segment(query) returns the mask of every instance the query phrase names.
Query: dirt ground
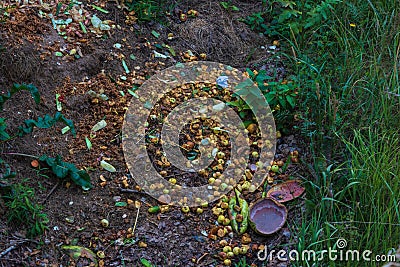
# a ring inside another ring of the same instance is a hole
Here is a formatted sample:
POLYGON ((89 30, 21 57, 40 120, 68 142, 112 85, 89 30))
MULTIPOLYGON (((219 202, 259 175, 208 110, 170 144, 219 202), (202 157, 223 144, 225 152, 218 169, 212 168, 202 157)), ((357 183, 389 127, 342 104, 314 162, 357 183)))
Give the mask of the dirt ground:
MULTIPOLYGON (((251 31, 249 27, 237 20, 260 10, 260 1, 237 1, 233 2, 241 12, 228 11, 221 7, 218 1, 173 1, 170 16, 165 16, 167 23, 133 23, 126 18, 128 11, 117 7, 115 2, 85 1, 79 6, 91 15, 95 14, 103 21, 109 20, 110 30, 96 33, 72 34, 66 39, 53 27, 51 19, 44 14, 56 14, 57 2, 47 1, 45 5, 30 4, 8 9, 9 15, 4 15, 0 30, 1 43, 5 48, 0 57, 0 83, 3 93, 14 83, 31 83, 38 87, 41 95, 41 103, 37 106, 25 91, 17 94, 5 104, 1 117, 6 117, 10 132, 17 131, 17 126, 27 119, 56 113, 55 93, 62 95, 62 113, 74 122, 77 132, 76 139, 69 133, 62 135, 60 131, 65 125, 58 124, 50 129, 35 129, 32 134, 1 143, 1 153, 15 152, 39 156, 45 154, 52 156, 61 155, 63 159, 87 170, 94 187, 87 192, 67 180, 58 182, 48 171, 39 172, 30 166, 31 159, 23 156, 1 155, 18 174, 13 183, 28 178, 25 183, 35 189, 38 203, 42 203, 50 220, 48 229, 43 236, 33 239, 26 238, 24 230, 7 223, 5 214, 0 221, 0 253, 13 246, 11 250, 0 257, 0 266, 95 266, 86 256, 74 260, 61 246, 74 245, 91 249, 97 256, 98 266, 141 266, 140 259, 146 259, 156 266, 218 266, 223 262, 216 256, 221 250, 219 243, 222 238, 233 246, 243 245, 243 238, 234 232, 214 241, 209 235, 216 226, 216 217, 212 212, 212 204, 201 215, 195 212, 183 213, 178 207, 170 207, 168 212, 153 214, 146 212, 149 207, 158 204, 156 200, 143 193, 130 193, 120 189, 137 189, 125 163, 121 143, 121 129, 126 108, 132 96, 127 90, 139 86, 149 77, 157 72, 178 62, 200 59, 202 53, 206 53, 206 60, 227 64, 242 70, 246 68, 263 68, 273 71, 277 69, 282 78, 285 74, 282 62, 277 61, 261 46, 268 47, 273 42, 251 31), (92 139, 92 149, 88 150, 85 141, 94 125, 104 118, 109 124, 92 139), (198 11, 199 15, 181 22, 175 12, 186 12, 192 9, 198 11), (104 158, 118 170, 112 174, 99 167, 99 163, 104 158), (123 207, 116 207, 115 202, 141 202, 139 213, 133 204, 123 207), (109 97, 106 101, 87 95, 89 89, 109 97), (155 56, 154 50, 164 55, 169 51, 172 56, 165 58, 155 56), (104 7, 108 14, 92 8, 92 4, 104 7), (123 57, 131 73, 126 73, 121 61, 123 57), (105 228, 99 223, 103 219, 109 220, 109 227, 105 228), (130 234, 138 215, 138 219, 134 233, 130 234), (174 55, 162 43, 174 49, 174 55)), ((289 266, 286 262, 263 262, 257 259, 257 254, 262 245, 272 248, 291 248, 296 241, 296 226, 301 219, 303 205, 301 198, 287 204, 289 214, 287 223, 279 232, 268 237, 259 236, 249 228, 248 235, 251 239, 249 251, 244 256, 247 263, 256 266, 289 266)), ((285 159, 292 150, 305 151, 295 135, 287 135, 278 139, 276 159, 285 159)), ((286 172, 284 177, 299 178, 299 167, 293 163, 286 172)), ((262 188, 246 198, 250 202, 261 197, 262 188)), ((239 256, 232 259, 232 266, 240 260, 239 256)))

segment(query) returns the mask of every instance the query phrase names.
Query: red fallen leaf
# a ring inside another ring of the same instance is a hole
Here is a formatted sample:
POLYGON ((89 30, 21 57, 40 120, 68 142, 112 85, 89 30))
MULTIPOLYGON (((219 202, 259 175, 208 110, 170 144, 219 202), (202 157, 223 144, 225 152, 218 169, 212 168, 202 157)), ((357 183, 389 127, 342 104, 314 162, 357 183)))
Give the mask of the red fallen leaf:
POLYGON ((278 184, 272 187, 267 193, 267 197, 269 197, 273 198, 282 203, 285 202, 292 200, 298 197, 304 193, 305 189, 305 188, 301 186, 301 181, 299 180, 290 180, 279 184, 278 184))
POLYGON ((58 99, 59 102, 65 103, 65 99, 63 95, 60 95, 58 99))

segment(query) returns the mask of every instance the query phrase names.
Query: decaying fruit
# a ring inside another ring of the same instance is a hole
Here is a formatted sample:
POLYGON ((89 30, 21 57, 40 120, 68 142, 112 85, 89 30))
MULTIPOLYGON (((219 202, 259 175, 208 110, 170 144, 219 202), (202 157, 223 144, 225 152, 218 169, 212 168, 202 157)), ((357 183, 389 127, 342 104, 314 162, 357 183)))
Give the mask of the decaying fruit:
POLYGON ((109 225, 109 221, 106 219, 102 219, 100 222, 102 226, 102 227, 107 228, 109 225))
POLYGON ((279 172, 279 166, 277 165, 272 165, 271 167, 271 171, 275 173, 279 172))
POLYGON ((187 19, 187 15, 185 13, 181 13, 183 14, 180 14, 179 19, 183 22, 185 22, 187 19))

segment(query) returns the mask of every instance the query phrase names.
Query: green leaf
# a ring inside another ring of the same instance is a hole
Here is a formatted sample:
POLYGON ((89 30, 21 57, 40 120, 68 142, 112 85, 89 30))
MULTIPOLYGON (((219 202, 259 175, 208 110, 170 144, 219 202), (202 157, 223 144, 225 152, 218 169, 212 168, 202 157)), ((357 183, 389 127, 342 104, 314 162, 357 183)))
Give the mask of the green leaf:
POLYGON ((172 49, 174 48, 168 45, 165 46, 167 47, 169 52, 172 56, 176 56, 176 53, 174 49, 172 49))
POLYGON ((255 75, 254 76, 253 70, 252 72, 250 68, 246 68, 246 71, 249 75, 251 79, 253 79, 255 75))
POLYGON ((277 102, 278 101, 274 101, 275 99, 275 94, 272 92, 268 92, 270 93, 265 94, 266 99, 268 104, 272 106, 276 106, 277 102))
POLYGON ((237 107, 240 106, 240 103, 237 101, 229 101, 231 102, 227 102, 225 103, 229 106, 237 107))
POLYGON ((239 94, 238 93, 236 90, 240 91, 244 89, 247 89, 249 92, 249 88, 254 87, 253 81, 251 79, 247 79, 237 85, 234 89, 235 89, 235 93, 239 94))
POLYGON ((92 184, 90 182, 90 177, 86 171, 82 170, 78 170, 77 172, 71 172, 70 175, 72 181, 76 184, 82 187, 83 190, 87 190, 91 188, 92 188, 92 184))
POLYGON ((89 151, 92 147, 92 144, 88 137, 85 137, 85 141, 88 149, 89 151))
POLYGON ((152 264, 147 260, 143 258, 140 259, 140 260, 143 266, 146 267, 152 267, 152 264))
POLYGON ((127 202, 116 202, 115 205, 117 207, 126 207, 127 206, 127 202))
POLYGON ((288 95, 286 95, 286 99, 288 103, 289 103, 292 108, 296 107, 295 106, 295 100, 292 96, 288 95))
POLYGON ((9 99, 16 93, 23 90, 28 91, 29 91, 34 100, 36 104, 39 104, 40 102, 40 95, 38 90, 34 85, 30 84, 29 85, 23 84, 13 84, 11 90, 6 93, 2 95, 0 95, 0 111, 3 110, 3 106, 5 102, 9 99))
POLYGON ((63 3, 60 2, 57 4, 55 16, 58 16, 61 8, 63 4, 63 3))
POLYGON ((47 155, 42 155, 38 160, 48 165, 57 178, 63 179, 69 176, 74 183, 80 186, 85 189, 92 188, 90 181, 90 177, 86 171, 77 169, 77 168, 73 163, 63 162, 61 157, 59 155, 55 158, 48 157, 47 155))
POLYGON ((104 169, 110 172, 116 172, 116 171, 115 167, 103 160, 100 162, 100 166, 104 169))
POLYGON ((274 77, 272 77, 268 75, 267 74, 265 70, 260 70, 259 74, 255 78, 254 80, 256 81, 258 85, 263 85, 264 81, 267 81, 272 79, 274 77))
POLYGON ((107 126, 107 124, 105 120, 102 120, 100 121, 93 126, 91 130, 94 132, 98 131, 102 129, 107 126))
POLYGON ((65 167, 65 162, 63 162, 60 156, 58 156, 55 158, 48 158, 50 157, 44 158, 43 156, 38 159, 41 161, 45 161, 47 165, 48 164, 52 171, 57 177, 62 179, 66 177, 68 174, 68 170, 66 166, 65 167), (41 160, 44 159, 46 160, 41 160))
POLYGON ((26 120, 24 121, 24 125, 18 127, 19 133, 18 131, 18 136, 22 136, 26 134, 28 134, 32 132, 34 127, 45 129, 52 127, 56 122, 62 122, 66 125, 69 126, 74 137, 76 136, 76 133, 74 125, 72 121, 73 120, 66 119, 62 113, 58 112, 57 112, 53 118, 50 115, 46 114, 43 118, 39 117, 37 121, 36 121, 32 119, 26 120))
POLYGON ((63 133, 61 134, 64 134, 70 130, 70 127, 68 126, 64 126, 66 127, 62 128, 61 132, 63 133))
POLYGON ((156 32, 158 31, 152 30, 151 33, 154 37, 158 38, 160 35, 160 33, 156 32))
POLYGON ((291 23, 289 23, 289 26, 294 33, 294 34, 298 34, 302 31, 301 30, 299 23, 295 22, 291 23))
POLYGON ((82 32, 86 34, 87 32, 87 30, 84 24, 80 21, 79 20, 79 24, 82 30, 82 32))
POLYGON ((130 89, 127 89, 128 93, 130 94, 137 99, 139 99, 139 97, 135 92, 130 89))
POLYGON ((93 4, 92 3, 92 7, 97 10, 106 14, 110 12, 100 7, 93 4))
POLYGON ((124 59, 121 60, 122 62, 123 67, 125 71, 128 75, 130 72, 130 71, 124 59))
POLYGON ((278 97, 279 104, 283 107, 281 108, 287 109, 287 103, 283 97, 279 96, 278 97))
POLYGON ((59 100, 60 94, 56 94, 55 98, 56 102, 56 105, 57 111, 62 111, 62 105, 60 101, 59 100))
POLYGON ((224 9, 228 9, 229 5, 229 3, 227 2, 220 2, 220 4, 224 9))
POLYGON ((240 118, 244 119, 246 117, 247 113, 246 111, 243 111, 239 112, 239 114, 240 118))
POLYGON ((7 120, 4 118, 0 118, 0 140, 3 141, 10 139, 10 137, 8 133, 6 131, 7 126, 5 122, 7 120))
POLYGON ((2 159, 0 158, 0 187, 5 185, 1 183, 1 181, 5 181, 5 179, 12 178, 14 178, 16 175, 16 173, 11 170, 11 166, 2 159))

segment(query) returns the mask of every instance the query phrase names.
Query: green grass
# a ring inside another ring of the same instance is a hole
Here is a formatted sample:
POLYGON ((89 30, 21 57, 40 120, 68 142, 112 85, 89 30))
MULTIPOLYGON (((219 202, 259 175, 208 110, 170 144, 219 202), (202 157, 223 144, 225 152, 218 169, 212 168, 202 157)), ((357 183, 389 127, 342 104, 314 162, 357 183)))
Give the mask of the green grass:
POLYGON ((135 11, 135 15, 140 23, 145 22, 155 21, 160 22, 165 22, 165 13, 168 9, 171 9, 171 7, 163 1, 159 0, 141 0, 137 1, 134 0, 130 1, 125 1, 125 5, 128 7, 129 11, 135 11))
MULTIPOLYGON (((371 1, 353 0, 343 2, 335 6, 328 18, 297 34, 286 30, 281 32, 281 36, 289 45, 284 48, 289 66, 297 77, 300 87, 298 108, 303 122, 298 128, 310 143, 310 151, 313 156, 312 162, 307 165, 310 171, 308 177, 304 177, 307 190, 306 212, 302 224, 292 226, 298 235, 294 241, 300 251, 314 249, 317 254, 330 247, 334 248, 339 237, 347 240, 347 248, 353 250, 372 250, 371 258, 379 254, 387 254, 390 249, 400 246, 400 181, 400 143, 399 139, 400 119, 400 87, 398 73, 400 46, 400 4, 396 1, 371 1)), ((315 266, 377 266, 377 263, 334 261, 315 261, 315 266)), ((300 261, 292 264, 296 266, 311 266, 313 261, 300 261)))
MULTIPOLYGON (((336 249, 339 237, 345 239, 349 250, 372 251, 371 257, 387 253, 400 245, 400 163, 400 96, 400 85, 398 76, 400 45, 400 5, 399 1, 353 0, 340 2, 333 0, 316 1, 306 0, 295 1, 275 0, 275 4, 244 20, 250 27, 274 38, 282 39, 282 49, 281 58, 285 58, 299 88, 296 112, 301 121, 296 127, 308 143, 312 161, 302 162, 309 171, 304 179, 307 192, 305 212, 301 224, 288 226, 298 235, 293 235, 293 242, 297 251, 314 250, 319 257, 329 248, 336 249)), ((377 262, 334 261, 325 255, 324 260, 302 260, 293 262, 293 266, 383 266, 377 262)))
POLYGON ((354 223, 351 224, 358 229, 362 229, 363 233, 357 236, 357 241, 358 249, 375 248, 380 252, 385 253, 400 242, 400 211, 399 213, 400 189, 399 179, 400 169, 400 141, 398 133, 390 133, 388 132, 380 133, 376 130, 368 128, 363 135, 362 130, 355 130, 355 137, 351 140, 345 140, 347 147, 351 154, 351 160, 352 164, 350 180, 357 184, 348 190, 351 199, 356 201, 352 205, 353 216, 354 223), (382 238, 387 236, 387 240, 382 238))
POLYGON ((4 190, 2 197, 5 201, 7 209, 7 215, 8 223, 16 225, 20 227, 23 226, 24 231, 26 229, 27 237, 32 238, 43 234, 46 229, 48 229, 47 224, 49 221, 47 215, 42 211, 43 207, 35 203, 35 193, 33 188, 24 185, 19 183, 15 183, 17 184, 12 184, 8 190, 4 190))

